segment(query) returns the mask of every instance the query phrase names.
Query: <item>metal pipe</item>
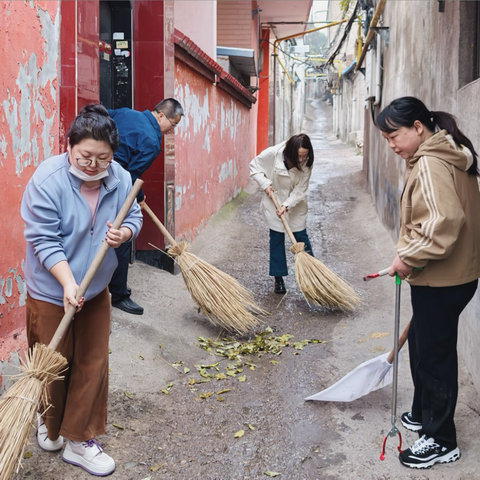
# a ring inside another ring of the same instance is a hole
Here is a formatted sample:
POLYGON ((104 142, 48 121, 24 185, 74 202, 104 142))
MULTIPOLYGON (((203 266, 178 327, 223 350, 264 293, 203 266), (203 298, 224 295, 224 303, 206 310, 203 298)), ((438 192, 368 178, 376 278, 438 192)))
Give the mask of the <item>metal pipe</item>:
POLYGON ((277 55, 277 59, 282 68, 288 79, 291 85, 294 85, 295 83, 293 79, 291 77, 286 68, 278 57, 277 55))
POLYGON ((277 88, 276 75, 276 54, 272 54, 274 66, 273 64, 273 81, 274 85, 273 92, 273 143, 275 146, 276 142, 276 92, 277 88))
POLYGON ((285 111, 286 91, 286 77, 284 72, 283 91, 283 103, 282 101, 283 108, 283 112, 282 116, 283 118, 283 122, 282 141, 286 140, 285 139, 285 111))
POLYGON ((376 54, 376 64, 375 87, 375 100, 373 103, 374 106, 380 105, 381 97, 381 82, 382 84, 381 78, 382 72, 381 57, 382 59, 381 52, 381 36, 377 37, 376 54))
POLYGON ((274 40, 274 55, 276 52, 277 43, 278 43, 282 41, 290 39, 310 33, 323 29, 327 28, 343 23, 347 21, 347 19, 346 19, 334 22, 325 25, 294 34, 274 40))
POLYGON ((302 25, 312 24, 327 23, 331 23, 331 21, 327 20, 325 21, 310 21, 304 22, 300 21, 296 22, 287 22, 283 21, 279 22, 272 22, 274 21, 268 22, 261 22, 262 25, 274 26, 275 25, 293 25, 297 24, 302 25))
POLYGON ((370 23, 368 32, 365 41, 361 54, 356 66, 357 72, 360 68, 366 55, 367 49, 372 39, 375 34, 374 28, 375 28, 384 9, 387 0, 380 0, 375 9, 374 14, 370 23))

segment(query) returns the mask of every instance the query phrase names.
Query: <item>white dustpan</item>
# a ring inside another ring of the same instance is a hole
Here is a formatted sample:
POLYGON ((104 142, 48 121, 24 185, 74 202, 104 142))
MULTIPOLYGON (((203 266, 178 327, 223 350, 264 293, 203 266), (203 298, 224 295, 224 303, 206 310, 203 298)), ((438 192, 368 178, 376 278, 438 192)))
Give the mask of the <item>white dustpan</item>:
MULTIPOLYGON (((395 347, 390 353, 381 355, 365 362, 360 365, 337 382, 323 391, 308 397, 304 400, 344 402, 350 402, 366 395, 371 392, 379 389, 391 384, 393 379, 393 365, 395 353, 395 347)), ((402 359, 401 349, 405 343, 408 335, 409 323, 398 340, 398 346, 397 371, 402 359)), ((397 275, 396 323, 395 333, 398 339, 398 333, 400 289, 400 280, 397 275)), ((375 274, 365 276, 364 279, 366 281, 386 275, 389 269, 385 269, 375 274)))
MULTIPOLYGON (((371 359, 363 363, 350 372, 333 385, 322 391, 306 398, 305 400, 327 401, 340 402, 350 402, 392 383, 393 374, 392 363, 388 363, 389 352, 371 359)), ((400 351, 398 361, 401 362, 402 356, 400 351)))

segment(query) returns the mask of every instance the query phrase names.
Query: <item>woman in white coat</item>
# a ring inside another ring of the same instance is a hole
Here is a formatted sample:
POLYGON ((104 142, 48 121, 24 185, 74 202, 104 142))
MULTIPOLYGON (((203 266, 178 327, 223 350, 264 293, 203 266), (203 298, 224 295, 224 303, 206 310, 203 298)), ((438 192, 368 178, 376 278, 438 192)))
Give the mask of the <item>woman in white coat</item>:
POLYGON ((275 277, 275 293, 286 293, 283 277, 288 275, 285 248, 285 230, 280 219, 281 215, 286 214, 286 219, 294 234, 297 241, 305 243, 305 250, 313 256, 311 245, 306 230, 306 220, 308 209, 306 197, 314 159, 314 151, 309 137, 305 133, 292 136, 289 140, 268 148, 263 151, 250 162, 250 175, 259 185, 266 195, 262 200, 261 209, 270 230, 270 262, 269 275, 275 277), (280 208, 276 209, 270 197, 271 192, 275 192, 280 208))

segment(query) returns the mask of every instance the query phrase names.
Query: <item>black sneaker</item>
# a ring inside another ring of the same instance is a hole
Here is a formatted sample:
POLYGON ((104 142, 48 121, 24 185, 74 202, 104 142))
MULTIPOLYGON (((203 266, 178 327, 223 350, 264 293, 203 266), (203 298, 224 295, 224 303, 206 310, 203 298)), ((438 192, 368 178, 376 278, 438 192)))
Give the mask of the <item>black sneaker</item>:
POLYGON ((422 426, 422 424, 413 420, 410 412, 406 412, 401 415, 401 422, 404 427, 408 430, 413 431, 417 431, 421 430, 422 426))
POLYGON ((283 279, 283 277, 275 277, 275 285, 274 292, 278 294, 282 294, 286 293, 286 290, 285 285, 283 279))
POLYGON ((399 454, 399 461, 405 466, 412 468, 424 469, 432 467, 436 463, 448 463, 456 461, 460 459, 460 451, 458 447, 452 448, 443 447, 435 442, 433 438, 427 438, 424 434, 420 439, 415 442, 409 449, 405 450, 399 454))

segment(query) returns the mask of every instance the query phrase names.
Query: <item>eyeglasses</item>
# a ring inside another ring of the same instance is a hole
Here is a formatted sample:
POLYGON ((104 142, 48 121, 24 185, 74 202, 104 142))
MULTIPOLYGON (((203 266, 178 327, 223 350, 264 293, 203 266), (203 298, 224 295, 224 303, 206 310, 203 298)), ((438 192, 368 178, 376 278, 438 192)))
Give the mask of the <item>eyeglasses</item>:
POLYGON ((173 122, 167 117, 165 116, 172 126, 173 128, 177 128, 175 127, 179 124, 173 122))
MULTIPOLYGON (((94 165, 98 168, 101 169, 106 169, 113 162, 110 160, 96 160, 94 165)), ((80 157, 79 158, 75 158, 79 166, 86 167, 91 165, 95 161, 93 160, 80 157)))

